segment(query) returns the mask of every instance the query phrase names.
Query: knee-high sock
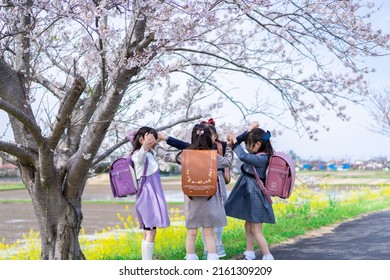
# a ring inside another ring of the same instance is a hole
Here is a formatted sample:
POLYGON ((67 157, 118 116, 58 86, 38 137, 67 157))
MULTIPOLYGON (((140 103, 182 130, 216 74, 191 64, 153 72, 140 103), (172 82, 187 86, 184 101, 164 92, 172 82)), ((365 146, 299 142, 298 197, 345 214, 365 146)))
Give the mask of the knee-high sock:
POLYGON ((142 240, 141 248, 142 252, 142 260, 152 260, 152 258, 154 250, 154 244, 153 242, 149 242, 142 240))
POLYGON ((215 236, 216 246, 218 246, 222 245, 222 232, 224 227, 216 227, 214 228, 215 236))

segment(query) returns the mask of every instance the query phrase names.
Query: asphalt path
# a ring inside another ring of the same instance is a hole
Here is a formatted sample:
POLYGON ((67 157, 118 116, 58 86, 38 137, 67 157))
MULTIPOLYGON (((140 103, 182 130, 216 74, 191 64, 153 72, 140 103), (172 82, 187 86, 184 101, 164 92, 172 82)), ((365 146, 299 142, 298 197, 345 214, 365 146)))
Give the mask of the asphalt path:
MULTIPOLYGON (((320 229, 301 237, 296 238, 282 245, 271 247, 271 252, 276 260, 390 260, 390 210, 387 210, 364 215, 356 219, 333 226, 320 229)), ((261 253, 257 253, 257 259, 261 259, 261 253)))

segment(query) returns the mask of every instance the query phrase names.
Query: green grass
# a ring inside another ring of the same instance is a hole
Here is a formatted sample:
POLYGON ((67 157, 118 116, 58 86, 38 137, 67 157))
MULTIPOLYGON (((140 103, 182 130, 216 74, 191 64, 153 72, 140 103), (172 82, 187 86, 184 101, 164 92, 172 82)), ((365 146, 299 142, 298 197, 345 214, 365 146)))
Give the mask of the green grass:
POLYGON ((320 171, 301 170, 296 173, 298 175, 325 176, 329 176, 342 177, 357 177, 361 178, 372 177, 385 177, 389 178, 390 176, 390 171, 378 170, 358 170, 336 171, 332 171, 328 170, 320 171))
POLYGON ((12 190, 25 189, 25 188, 24 184, 18 183, 0 183, 0 191, 5 190, 12 190))
POLYGON ((384 178, 389 179, 390 177, 390 169, 389 171, 379 170, 358 170, 336 171, 332 171, 326 170, 322 171, 318 171, 302 170, 304 171, 300 171, 296 172, 297 176, 313 176, 319 178, 331 177, 338 178, 376 178, 374 179, 380 178, 384 178))

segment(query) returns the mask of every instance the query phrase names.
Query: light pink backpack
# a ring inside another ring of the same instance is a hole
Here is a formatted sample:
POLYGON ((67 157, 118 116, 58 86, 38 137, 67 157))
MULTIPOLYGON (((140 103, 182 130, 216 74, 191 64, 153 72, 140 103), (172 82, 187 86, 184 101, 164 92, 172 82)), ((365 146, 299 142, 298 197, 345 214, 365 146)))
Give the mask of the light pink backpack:
POLYGON ((270 155, 269 164, 267 170, 265 185, 263 183, 259 178, 255 169, 255 167, 253 167, 256 178, 260 188, 270 203, 272 203, 271 196, 281 197, 279 198, 285 199, 289 198, 292 192, 295 181, 295 164, 289 155, 282 152, 277 152, 271 156, 270 155))

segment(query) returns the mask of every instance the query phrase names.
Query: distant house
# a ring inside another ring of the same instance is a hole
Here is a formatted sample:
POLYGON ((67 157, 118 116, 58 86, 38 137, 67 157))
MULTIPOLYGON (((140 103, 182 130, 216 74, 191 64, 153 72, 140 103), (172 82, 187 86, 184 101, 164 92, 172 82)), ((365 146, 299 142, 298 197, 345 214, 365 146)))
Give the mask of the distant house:
POLYGON ((14 165, 9 163, 4 163, 2 160, 2 164, 0 166, 0 177, 14 177, 19 176, 19 171, 17 167, 17 166, 14 165))
POLYGON ((343 163, 341 166, 341 167, 343 170, 347 170, 351 169, 351 164, 349 163, 343 163))
POLYGON ((328 170, 336 171, 337 169, 337 165, 334 163, 329 163, 328 166, 328 170))
POLYGON ((311 170, 312 168, 311 164, 309 163, 305 163, 304 165, 303 163, 302 169, 305 170, 311 170))
POLYGON ((320 161, 316 163, 316 170, 325 170, 326 168, 326 162, 324 161, 320 161))
POLYGON ((353 161, 341 160, 335 160, 323 161, 319 159, 315 160, 308 160, 300 159, 295 161, 297 170, 320 170, 337 171, 360 170, 390 170, 390 162, 386 156, 377 156, 379 157, 374 157, 369 160, 357 160, 353 161))

